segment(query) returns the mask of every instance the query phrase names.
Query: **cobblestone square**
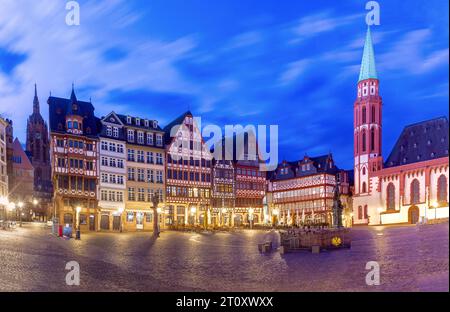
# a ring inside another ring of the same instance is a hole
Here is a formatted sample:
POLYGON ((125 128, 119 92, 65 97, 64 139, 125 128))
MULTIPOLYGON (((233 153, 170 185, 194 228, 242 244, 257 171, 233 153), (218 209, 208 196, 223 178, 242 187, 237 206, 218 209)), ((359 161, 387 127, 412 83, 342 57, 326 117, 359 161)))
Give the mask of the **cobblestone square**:
POLYGON ((202 234, 171 232, 163 232, 158 240, 153 241, 150 233, 123 233, 119 234, 101 233, 83 234, 81 240, 66 240, 52 236, 49 230, 37 225, 29 224, 10 232, 0 230, 0 291, 7 291, 449 291, 449 224, 444 225, 356 227, 352 229, 352 248, 315 254, 303 252, 282 255, 278 252, 260 254, 256 245, 268 236, 274 236, 273 232, 253 231, 246 230, 233 233, 206 233, 202 234), (80 286, 69 286, 65 285, 66 263, 73 260, 80 264, 81 276, 80 286), (367 261, 378 261, 381 272, 381 286, 366 286, 365 277, 368 272, 365 268, 367 261))

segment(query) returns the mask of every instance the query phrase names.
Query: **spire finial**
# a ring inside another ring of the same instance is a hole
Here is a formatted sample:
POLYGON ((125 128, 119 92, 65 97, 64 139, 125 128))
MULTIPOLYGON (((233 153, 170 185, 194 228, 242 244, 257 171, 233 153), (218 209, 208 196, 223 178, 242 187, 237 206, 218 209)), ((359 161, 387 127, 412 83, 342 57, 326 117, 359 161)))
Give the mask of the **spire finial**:
POLYGON ((368 26, 365 41, 362 60, 361 65, 360 73, 358 82, 368 79, 378 79, 377 74, 375 63, 375 59, 372 39, 371 35, 370 26, 368 26))
POLYGON ((34 87, 34 92, 33 109, 33 113, 35 114, 39 114, 40 112, 39 102, 37 94, 37 85, 35 82, 34 87))

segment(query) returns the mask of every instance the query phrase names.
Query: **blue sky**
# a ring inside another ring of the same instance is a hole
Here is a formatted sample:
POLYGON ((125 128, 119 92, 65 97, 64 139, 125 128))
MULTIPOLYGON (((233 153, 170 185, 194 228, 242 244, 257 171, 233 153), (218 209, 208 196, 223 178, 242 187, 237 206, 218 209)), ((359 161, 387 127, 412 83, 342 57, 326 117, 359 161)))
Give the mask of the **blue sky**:
MULTIPOLYGON (((36 81, 44 117, 48 115, 46 101, 50 91, 56 96, 68 97, 74 80, 78 98, 93 101, 98 117, 112 111, 158 119, 163 126, 189 108, 207 124, 279 124, 279 158, 290 160, 332 152, 339 167, 352 168, 352 113, 365 33, 365 1, 321 1, 217 0, 79 1, 81 9, 81 26, 70 27, 65 24, 65 0, 30 1, 2 0, 0 4, 0 114, 14 119, 16 136, 23 142, 25 138, 26 119, 32 109, 33 85, 36 81)), ((379 1, 381 12, 381 25, 372 28, 378 72, 384 104, 383 127, 383 153, 386 158, 403 127, 408 124, 448 114, 449 36, 448 2, 443 0, 419 1, 379 1)))

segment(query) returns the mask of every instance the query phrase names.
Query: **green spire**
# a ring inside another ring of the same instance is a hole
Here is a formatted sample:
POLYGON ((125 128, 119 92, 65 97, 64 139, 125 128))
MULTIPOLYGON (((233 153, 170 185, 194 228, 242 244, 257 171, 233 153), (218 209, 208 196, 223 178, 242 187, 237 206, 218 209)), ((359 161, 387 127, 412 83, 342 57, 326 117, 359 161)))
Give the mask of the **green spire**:
POLYGON ((378 79, 376 70, 375 63, 374 51, 372 41, 370 29, 368 26, 365 42, 362 60, 359 78, 358 82, 371 78, 376 79, 378 79))

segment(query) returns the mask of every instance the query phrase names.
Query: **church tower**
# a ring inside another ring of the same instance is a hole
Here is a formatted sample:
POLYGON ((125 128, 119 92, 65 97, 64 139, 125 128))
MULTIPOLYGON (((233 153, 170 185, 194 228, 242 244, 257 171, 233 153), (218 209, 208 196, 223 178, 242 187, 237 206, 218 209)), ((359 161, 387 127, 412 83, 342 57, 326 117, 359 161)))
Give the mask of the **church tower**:
POLYGON ((50 154, 50 144, 47 124, 40 113, 40 105, 37 93, 37 87, 35 83, 33 105, 33 112, 29 117, 27 122, 26 145, 26 152, 30 159, 34 169, 34 192, 33 197, 38 200, 39 204, 35 210, 36 218, 44 220, 47 214, 47 206, 50 204, 52 195, 51 169, 50 154))
POLYGON ((382 99, 379 94, 379 82, 375 65, 375 60, 370 28, 368 28, 366 36, 359 78, 357 85, 357 97, 354 103, 354 164, 355 194, 366 194, 371 192, 370 187, 369 180, 371 173, 382 169, 383 161, 381 153, 382 153, 382 99))

